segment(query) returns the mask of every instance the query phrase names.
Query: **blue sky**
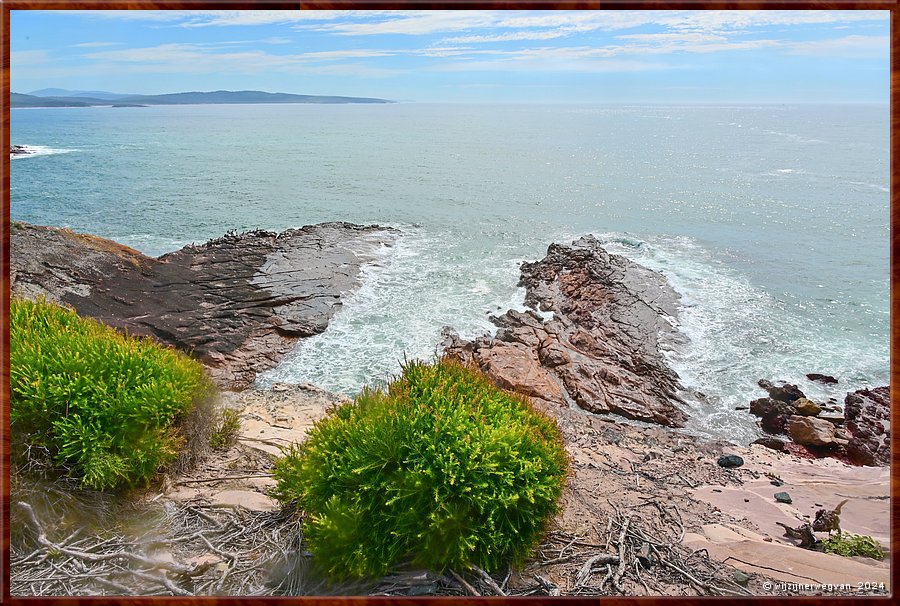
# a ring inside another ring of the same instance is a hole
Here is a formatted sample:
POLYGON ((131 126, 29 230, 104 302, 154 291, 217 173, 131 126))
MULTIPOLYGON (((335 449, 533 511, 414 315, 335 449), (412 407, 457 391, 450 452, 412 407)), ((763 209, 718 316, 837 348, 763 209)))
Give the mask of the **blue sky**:
POLYGON ((746 102, 755 103, 887 103, 889 99, 889 11, 187 11, 11 11, 11 84, 16 93, 50 87, 145 94, 222 89, 377 97, 424 102, 660 103, 746 102))

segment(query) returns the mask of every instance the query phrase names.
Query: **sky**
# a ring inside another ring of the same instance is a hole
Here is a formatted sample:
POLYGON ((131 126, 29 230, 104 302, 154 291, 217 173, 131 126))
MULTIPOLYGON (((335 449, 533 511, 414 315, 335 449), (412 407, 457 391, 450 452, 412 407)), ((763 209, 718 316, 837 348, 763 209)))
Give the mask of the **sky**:
POLYGON ((303 94, 360 96, 419 102, 508 103, 889 103, 889 11, 148 11, 13 11, 10 16, 11 91, 26 93, 46 87, 142 94, 221 90, 257 90, 303 94))

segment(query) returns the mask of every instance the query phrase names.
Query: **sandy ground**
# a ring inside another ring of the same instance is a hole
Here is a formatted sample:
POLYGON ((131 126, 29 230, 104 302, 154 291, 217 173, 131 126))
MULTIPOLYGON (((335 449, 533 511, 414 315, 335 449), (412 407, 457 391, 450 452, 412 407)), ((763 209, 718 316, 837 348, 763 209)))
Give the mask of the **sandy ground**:
MULTIPOLYGON (((734 588, 755 595, 854 595, 867 583, 890 590, 889 561, 842 557, 799 548, 775 522, 796 526, 812 519, 819 508, 831 509, 845 499, 840 522, 844 531, 872 536, 886 548, 890 543, 889 469, 851 466, 834 460, 807 460, 756 445, 744 449, 723 442, 703 443, 678 432, 658 427, 639 427, 603 419, 568 407, 544 410, 558 420, 571 460, 571 471, 558 516, 552 522, 548 539, 534 559, 508 576, 508 588, 532 586, 537 575, 566 595, 599 586, 603 574, 591 570, 587 581, 577 588, 576 577, 588 558, 599 553, 615 553, 615 535, 624 517, 644 536, 671 547, 669 552, 702 584, 691 582, 681 574, 659 565, 649 571, 622 578, 622 595, 697 595, 710 593, 705 585, 734 588), (738 469, 725 469, 716 464, 720 454, 738 454, 746 462, 738 469), (774 493, 789 492, 792 504, 776 503, 774 493), (771 476, 780 478, 783 486, 773 486, 771 476), (846 587, 817 587, 830 584, 846 587)), ((241 411, 242 428, 236 445, 217 453, 188 475, 173 479, 163 497, 176 501, 239 506, 262 511, 278 508, 267 492, 274 485, 267 472, 283 447, 299 439, 340 398, 311 386, 276 385, 272 391, 249 390, 224 395, 224 405, 241 411)), ((618 593, 608 583, 603 593, 618 593)))

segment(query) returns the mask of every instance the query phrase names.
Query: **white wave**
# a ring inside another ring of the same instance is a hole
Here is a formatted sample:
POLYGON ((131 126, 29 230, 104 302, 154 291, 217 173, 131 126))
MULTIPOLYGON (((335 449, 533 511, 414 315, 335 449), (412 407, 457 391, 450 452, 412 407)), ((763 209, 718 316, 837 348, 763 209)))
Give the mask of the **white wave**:
POLYGON ((825 143, 825 141, 818 139, 808 138, 792 133, 770 130, 762 130, 763 133, 785 138, 793 142, 800 143, 825 143))
POLYGON ((871 183, 856 181, 847 181, 849 184, 858 185, 875 189, 886 193, 890 193, 890 188, 871 183))
POLYGON ((522 305, 525 289, 516 289, 520 259, 501 259, 491 253, 480 263, 474 264, 467 251, 457 251, 452 238, 444 234, 430 234, 421 229, 407 226, 384 263, 365 265, 362 270, 362 286, 347 298, 324 332, 303 340, 278 366, 258 377, 258 385, 267 386, 275 382, 299 383, 310 382, 328 390, 351 394, 365 386, 385 381, 398 372, 403 359, 430 359, 436 354, 443 326, 452 326, 465 338, 472 338, 497 331, 488 317, 522 305))
POLYGON ((24 149, 26 153, 14 154, 10 153, 10 159, 18 159, 50 155, 62 154, 79 151, 78 149, 70 149, 54 148, 46 146, 34 145, 21 145, 20 147, 24 149))
POLYGON ((840 334, 829 334, 796 305, 777 299, 716 259, 691 237, 651 237, 640 247, 619 245, 622 235, 606 234, 603 239, 609 251, 625 256, 663 274, 681 296, 681 307, 676 326, 690 341, 663 352, 688 391, 689 432, 702 436, 748 443, 760 435, 753 418, 746 411, 734 411, 735 406, 746 406, 750 400, 766 395, 756 386, 757 379, 784 380, 797 384, 812 398, 823 400, 834 398, 840 402, 847 391, 867 385, 887 384, 888 351, 875 351, 854 339, 840 334), (804 378, 807 372, 823 372, 841 377, 842 383, 835 388, 812 383, 804 378))

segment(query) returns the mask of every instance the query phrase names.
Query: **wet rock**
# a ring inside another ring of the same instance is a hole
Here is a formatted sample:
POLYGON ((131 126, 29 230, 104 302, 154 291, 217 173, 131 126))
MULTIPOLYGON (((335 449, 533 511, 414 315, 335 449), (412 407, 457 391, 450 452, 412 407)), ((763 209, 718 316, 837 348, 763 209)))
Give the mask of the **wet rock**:
POLYGON ((802 397, 793 402, 793 404, 798 414, 804 416, 816 416, 824 410, 821 406, 805 397, 802 397))
POLYGON ((32 298, 40 296, 72 306, 80 315, 90 316, 135 335, 148 336, 188 352, 207 365, 214 380, 225 389, 241 389, 252 383, 258 373, 274 366, 298 339, 322 332, 341 304, 342 296, 358 287, 360 267, 397 236, 395 229, 330 222, 277 233, 261 231, 227 235, 198 246, 190 245, 159 258, 147 257, 133 249, 99 237, 56 228, 19 223, 10 235, 10 273, 13 296, 32 298))
POLYGON ((775 500, 780 503, 791 504, 792 500, 791 496, 786 492, 779 492, 774 494, 775 500))
POLYGON ((551 244, 544 260, 521 265, 521 283, 526 289, 526 304, 534 310, 553 311, 553 319, 547 321, 533 311, 511 311, 491 319, 499 328, 495 336, 465 342, 446 329, 442 344, 446 354, 477 364, 499 384, 560 405, 573 402, 587 411, 612 414, 672 426, 683 426, 687 416, 676 406, 680 402, 678 376, 667 366, 659 348, 662 340, 678 338, 668 318, 676 316, 677 295, 661 276, 620 256, 608 254, 593 236, 585 236, 569 246, 551 244))
POLYGON ((750 402, 750 412, 756 416, 760 417, 760 424, 762 429, 767 432, 779 434, 786 433, 787 422, 790 417, 795 414, 795 408, 788 403, 769 398, 761 398, 750 402))
POLYGON ((781 384, 775 384, 765 379, 760 379, 758 385, 769 393, 769 397, 775 400, 790 403, 795 401, 800 398, 804 398, 805 394, 795 385, 783 383, 781 384))
POLYGON ((808 380, 827 384, 837 384, 838 380, 833 376, 816 373, 810 373, 805 375, 808 380))
POLYGON ((724 468, 736 468, 741 466, 744 464, 744 460, 740 456, 734 455, 724 455, 719 457, 717 461, 718 465, 724 468))
POLYGON ((847 448, 847 454, 850 461, 857 465, 886 466, 890 465, 890 390, 887 386, 870 389, 862 389, 847 395, 845 399, 844 413, 846 418, 846 431, 851 436, 847 448))
POLYGON ((788 429, 792 440, 798 444, 806 446, 830 446, 836 444, 835 428, 832 423, 812 417, 807 417, 796 415, 791 417, 790 416, 788 429))

